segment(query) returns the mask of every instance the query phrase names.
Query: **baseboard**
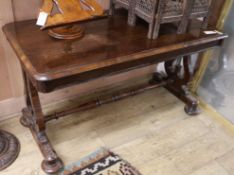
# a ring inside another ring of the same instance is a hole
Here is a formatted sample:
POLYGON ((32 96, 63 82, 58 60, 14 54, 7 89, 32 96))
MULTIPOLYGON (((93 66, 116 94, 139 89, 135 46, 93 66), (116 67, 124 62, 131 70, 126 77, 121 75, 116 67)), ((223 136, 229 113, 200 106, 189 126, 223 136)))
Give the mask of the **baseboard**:
POLYGON ((19 114, 20 114, 21 111, 24 106, 25 106, 24 97, 16 97, 18 98, 13 98, 1 101, 0 102, 0 121, 10 118, 19 114))

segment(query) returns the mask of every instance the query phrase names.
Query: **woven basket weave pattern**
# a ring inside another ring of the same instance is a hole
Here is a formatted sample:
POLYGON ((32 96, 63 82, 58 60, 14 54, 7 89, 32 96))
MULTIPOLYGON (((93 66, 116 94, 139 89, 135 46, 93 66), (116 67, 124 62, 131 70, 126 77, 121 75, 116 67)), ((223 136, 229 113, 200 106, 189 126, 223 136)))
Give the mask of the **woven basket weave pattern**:
MULTIPOLYGON (((153 11, 155 7, 154 6, 155 3, 153 2, 156 0, 115 0, 116 3, 121 4, 126 4, 130 5, 131 1, 136 1, 136 7, 134 7, 138 10, 140 10, 147 14, 152 14, 153 11)), ((185 0, 165 0, 167 1, 166 4, 164 11, 164 16, 171 15, 177 15, 181 13, 182 13, 183 8, 183 4, 185 0)), ((192 12, 195 12, 204 11, 207 9, 208 9, 209 4, 208 0, 195 0, 192 10, 192 12)), ((157 3, 156 4, 157 6, 157 3)))
POLYGON ((142 10, 144 12, 148 14, 151 14, 153 12, 154 8, 154 0, 137 0, 136 7, 138 10, 142 10))
POLYGON ((120 5, 128 5, 129 7, 130 3, 131 0, 116 0, 114 1, 120 5))
POLYGON ((183 13, 183 2, 180 0, 175 1, 177 0, 173 1, 167 1, 166 6, 164 10, 164 12, 163 16, 169 16, 178 15, 182 15, 183 13))
POLYGON ((195 2, 192 10, 193 14, 194 12, 205 11, 207 9, 208 9, 209 4, 208 0, 195 0, 195 2))
POLYGON ((195 18, 203 18, 202 28, 206 28, 208 23, 208 19, 210 15, 210 4, 212 0, 111 0, 112 4, 117 4, 129 10, 128 20, 128 24, 132 26, 136 25, 136 19, 139 17, 146 21, 149 25, 148 38, 157 38, 158 36, 160 25, 164 23, 171 23, 178 24, 178 29, 177 33, 184 33, 188 25, 190 19, 195 18))

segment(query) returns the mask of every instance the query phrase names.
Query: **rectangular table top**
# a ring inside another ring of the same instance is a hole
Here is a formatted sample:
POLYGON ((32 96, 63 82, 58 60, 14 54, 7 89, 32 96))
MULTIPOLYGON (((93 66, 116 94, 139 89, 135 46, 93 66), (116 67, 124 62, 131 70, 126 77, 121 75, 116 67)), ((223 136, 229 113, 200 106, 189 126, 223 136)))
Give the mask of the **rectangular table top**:
MULTIPOLYGON (((83 23, 86 32, 83 38, 75 40, 58 40, 53 38, 48 35, 47 31, 42 31, 35 25, 36 21, 32 20, 16 22, 8 24, 3 28, 4 33, 17 54, 22 66, 24 70, 40 92, 49 92, 55 89, 66 86, 70 84, 79 83, 103 76, 112 74, 118 72, 167 60, 177 56, 189 54, 220 45, 221 41, 227 37, 227 34, 217 33, 210 35, 205 34, 199 30, 191 30, 189 33, 181 35, 171 34, 160 35, 159 39, 153 40, 146 39, 148 28, 145 23, 140 22, 134 27, 128 26, 127 23, 126 15, 119 14, 115 16, 83 23)), ((171 27, 162 27, 161 31, 165 33, 171 27)))

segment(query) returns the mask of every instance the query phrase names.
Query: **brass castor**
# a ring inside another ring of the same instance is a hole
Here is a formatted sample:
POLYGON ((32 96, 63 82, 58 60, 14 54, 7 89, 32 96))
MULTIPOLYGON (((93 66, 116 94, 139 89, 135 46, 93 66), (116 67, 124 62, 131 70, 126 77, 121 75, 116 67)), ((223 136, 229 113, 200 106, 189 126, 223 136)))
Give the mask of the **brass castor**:
POLYGON ((56 160, 43 160, 41 166, 45 173, 46 172, 47 174, 51 174, 58 173, 64 166, 63 162, 59 159, 54 159, 56 160))

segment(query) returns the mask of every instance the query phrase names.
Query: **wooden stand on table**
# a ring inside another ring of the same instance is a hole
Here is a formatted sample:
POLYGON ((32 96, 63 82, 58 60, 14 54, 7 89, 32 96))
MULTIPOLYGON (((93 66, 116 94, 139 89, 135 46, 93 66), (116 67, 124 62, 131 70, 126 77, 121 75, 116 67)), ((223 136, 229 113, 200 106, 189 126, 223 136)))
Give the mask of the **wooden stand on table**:
POLYGON ((77 39, 82 37, 83 36, 84 36, 85 31, 83 27, 79 25, 68 25, 70 26, 59 27, 52 29, 49 30, 48 33, 51 37, 58 39, 63 39, 67 40, 72 39, 77 39))
MULTIPOLYGON (((57 39, 76 39, 81 38, 84 34, 84 29, 81 25, 75 24, 74 23, 101 17, 105 14, 101 6, 94 0, 69 0, 71 1, 63 0, 44 0, 41 8, 41 12, 47 13, 49 15, 46 21, 45 25, 43 25, 41 29, 46 30, 44 29, 49 29, 49 35, 57 39)), ((40 19, 40 14, 39 17, 40 19)))

